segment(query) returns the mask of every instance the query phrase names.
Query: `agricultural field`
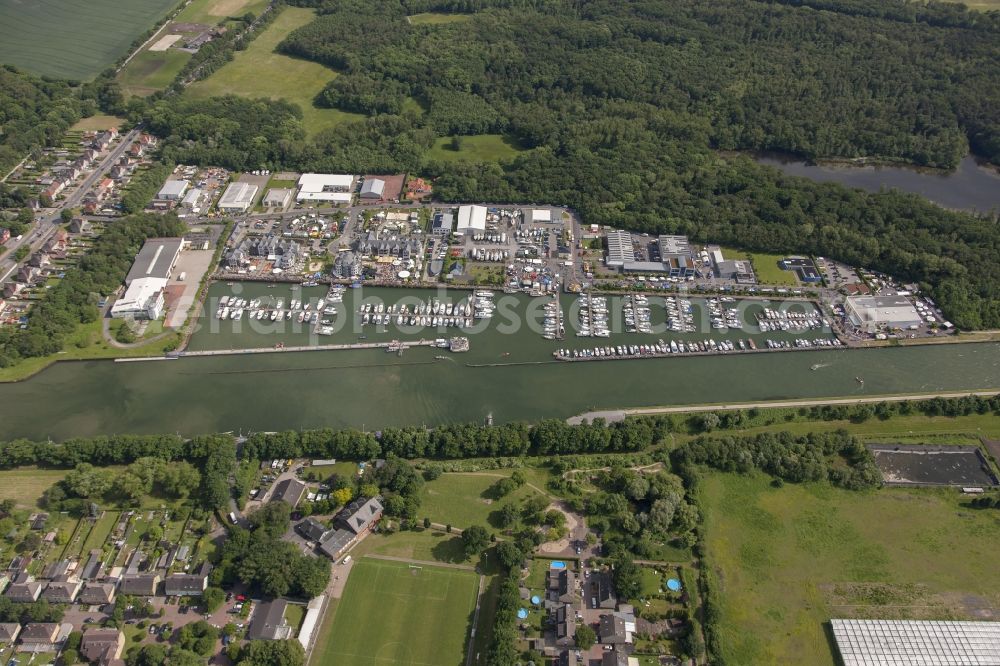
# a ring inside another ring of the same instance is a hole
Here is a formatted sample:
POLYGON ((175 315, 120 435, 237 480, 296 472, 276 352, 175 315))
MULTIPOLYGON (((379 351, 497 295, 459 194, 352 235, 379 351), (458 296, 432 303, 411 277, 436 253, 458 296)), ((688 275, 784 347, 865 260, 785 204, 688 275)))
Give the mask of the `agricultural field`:
POLYGON ((128 52, 132 42, 150 28, 178 4, 176 0, 134 0, 124 3, 119 0, 93 0, 83 3, 66 0, 35 0, 31 3, 20 0, 0 0, 0 62, 15 65, 28 71, 53 77, 84 80, 90 79, 128 52))
POLYGON ((171 84, 190 58, 190 54, 176 49, 169 49, 165 51, 155 51, 146 50, 136 55, 120 73, 118 79, 125 95, 147 96, 166 88, 171 84))
POLYGON ((310 23, 316 15, 312 9, 285 7, 264 32, 251 42, 247 49, 236 53, 234 59, 205 79, 190 86, 186 94, 198 97, 207 97, 231 94, 252 98, 284 99, 298 105, 303 111, 303 124, 308 135, 313 135, 323 130, 363 116, 332 109, 322 109, 313 105, 314 98, 338 73, 317 63, 288 57, 275 51, 276 47, 291 31, 310 23))
POLYGON ((421 515, 429 517, 434 523, 451 524, 458 528, 463 528, 475 524, 490 526, 489 516, 503 503, 512 502, 518 503, 523 499, 538 492, 526 484, 503 498, 496 497, 491 491, 493 485, 499 480, 510 476, 511 470, 497 470, 488 472, 472 473, 445 473, 437 479, 424 484, 421 495, 421 515))
POLYGON ((0 500, 7 499, 13 499, 19 508, 37 509, 37 502, 46 490, 66 476, 66 470, 55 470, 25 467, 12 470, 0 471, 0 500))
POLYGON ((719 626, 722 651, 727 663, 780 664, 786 663, 835 664, 835 657, 827 636, 826 622, 833 617, 939 619, 943 618, 996 619, 995 609, 1000 607, 1000 579, 995 574, 995 555, 1000 545, 1000 511, 968 509, 967 499, 952 489, 886 489, 859 492, 836 489, 825 483, 788 484, 776 489, 766 475, 706 475, 699 494, 705 521, 708 565, 714 574, 721 609, 719 626))
POLYGON ((259 16, 268 4, 267 0, 192 0, 178 15, 175 20, 182 23, 195 23, 207 25, 216 25, 228 17, 237 17, 249 13, 259 16))
POLYGON ((321 630, 312 663, 321 664, 349 663, 356 666, 462 666, 477 594, 477 577, 473 572, 424 566, 416 570, 406 564, 365 558, 357 561, 352 568, 343 596, 321 630))
POLYGON ((456 151, 452 147, 452 137, 437 138, 434 145, 428 153, 425 159, 449 162, 465 161, 474 162, 493 162, 508 161, 514 158, 522 149, 518 147, 507 138, 501 135, 478 135, 460 137, 460 149, 456 151))

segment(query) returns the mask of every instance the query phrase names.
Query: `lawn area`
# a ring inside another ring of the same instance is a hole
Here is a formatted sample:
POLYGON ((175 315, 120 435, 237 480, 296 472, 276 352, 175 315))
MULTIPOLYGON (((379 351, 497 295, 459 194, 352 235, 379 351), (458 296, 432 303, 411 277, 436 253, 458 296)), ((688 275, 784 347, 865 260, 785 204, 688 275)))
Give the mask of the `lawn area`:
POLYGON ((489 527, 489 516, 505 503, 512 502, 517 503, 536 492, 526 484, 503 498, 495 498, 489 490, 501 478, 509 477, 513 470, 498 470, 482 473, 445 473, 435 480, 424 484, 421 493, 421 515, 429 517, 433 522, 453 525, 459 529, 475 524, 489 527))
POLYGON ((126 121, 125 119, 115 116, 99 114, 82 119, 70 128, 70 132, 99 131, 103 131, 113 127, 118 128, 122 126, 126 121))
POLYGON ((408 21, 414 25, 437 25, 468 21, 471 18, 472 14, 455 14, 433 13, 420 13, 408 17, 408 21))
POLYGON ((275 48, 292 31, 309 23, 316 17, 312 9, 285 7, 264 32, 251 42, 247 49, 236 53, 234 59, 205 79, 190 86, 186 94, 198 97, 206 97, 232 94, 252 98, 284 99, 298 105, 303 111, 303 124, 308 134, 312 135, 346 121, 358 119, 363 116, 332 109, 321 109, 313 105, 313 99, 338 73, 317 63, 293 58, 277 53, 275 48))
POLYGON ((329 624, 324 622, 314 653, 313 664, 351 664, 355 666, 420 666, 433 664, 437 666, 461 666, 464 662, 465 647, 476 599, 478 582, 476 574, 460 570, 426 567, 412 570, 407 564, 362 558, 353 565, 346 587, 329 624))
POLYGON ((41 371, 56 361, 71 360, 85 360, 126 357, 139 357, 162 354, 166 345, 173 337, 157 340, 132 348, 122 349, 110 346, 103 338, 101 332, 101 319, 94 322, 79 325, 76 332, 68 336, 64 351, 48 356, 27 358, 9 367, 0 369, 0 382, 21 380, 41 371))
POLYGON ((118 79, 125 95, 147 96, 166 88, 173 82, 177 75, 189 60, 191 55, 178 49, 169 49, 165 51, 155 52, 146 50, 136 55, 118 75, 118 79))
POLYGON ((799 286, 795 272, 781 269, 777 262, 783 259, 788 255, 771 254, 741 250, 730 248, 723 248, 723 254, 725 258, 749 259, 752 263, 759 283, 769 285, 799 286))
POLYGON ((728 664, 835 664, 824 623, 835 617, 974 619, 978 608, 996 608, 1000 601, 1000 579, 995 574, 995 556, 1000 544, 1000 512, 964 508, 965 499, 953 490, 921 489, 887 489, 859 492, 836 489, 825 483, 770 485, 770 477, 708 474, 700 486, 701 507, 705 517, 707 562, 718 580, 717 598, 721 606, 720 635, 722 650, 728 664))
POLYGON ((241 16, 249 12, 259 16, 268 4, 267 0, 192 0, 178 15, 175 20, 182 23, 196 23, 208 25, 216 25, 226 18, 241 16))
POLYGON ((426 159, 451 162, 458 161, 482 162, 507 161, 512 159, 522 150, 506 137, 494 134, 490 135, 461 136, 461 148, 457 152, 451 148, 452 137, 444 137, 436 140, 435 144, 427 154, 426 159))
POLYGON ((94 549, 101 549, 120 517, 120 513, 116 511, 105 511, 103 515, 96 521, 81 549, 81 553, 85 555, 94 549))
POLYGON ((357 557, 370 553, 418 560, 470 564, 465 556, 460 536, 436 530, 422 530, 416 531, 407 531, 389 535, 371 534, 352 550, 352 554, 357 557))
POLYGON ((37 509, 37 501, 48 488, 65 477, 67 470, 60 470, 40 469, 32 467, 25 467, 16 469, 0 471, 0 499, 12 499, 21 507, 33 509, 37 509))
POLYGON ((64 0, 35 0, 31 3, 20 0, 0 0, 0 62, 17 66, 31 72, 61 78, 85 80, 90 79, 127 52, 133 41, 177 5, 177 0, 91 0, 87 2, 68 2, 64 0))

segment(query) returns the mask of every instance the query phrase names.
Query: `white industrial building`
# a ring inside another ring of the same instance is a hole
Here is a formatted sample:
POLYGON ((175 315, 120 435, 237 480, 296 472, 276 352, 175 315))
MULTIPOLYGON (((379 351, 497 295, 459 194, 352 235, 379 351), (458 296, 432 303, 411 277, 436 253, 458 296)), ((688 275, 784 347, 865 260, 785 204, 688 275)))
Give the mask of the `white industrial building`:
POLYGON ((258 186, 245 182, 234 182, 229 185, 220 199, 217 205, 219 210, 227 212, 245 212, 252 206, 258 191, 258 186))
POLYGON ((147 319, 155 320, 163 315, 165 304, 164 292, 183 244, 183 238, 155 238, 148 239, 138 254, 125 279, 126 292, 114 302, 111 309, 111 317, 116 318, 147 319))
POLYGON ((627 264, 636 262, 636 256, 631 233, 627 231, 619 230, 608 230, 606 236, 608 251, 606 261, 606 266, 611 267, 620 268, 627 264))
POLYGON ((475 205, 467 205, 465 206, 460 206, 458 212, 458 221, 456 229, 456 233, 473 233, 485 231, 487 211, 486 207, 475 205))
POLYGON ((123 295, 116 300, 111 309, 111 317, 116 318, 145 319, 155 320, 162 316, 165 304, 164 291, 167 281, 159 278, 140 278, 132 281, 123 295))
POLYGON ((172 180, 167 180, 157 195, 157 199, 162 200, 180 200, 183 196, 188 187, 189 183, 185 180, 172 180))
POLYGON ((299 191, 297 197, 297 201, 316 201, 338 203, 350 203, 352 199, 352 191, 355 178, 353 175, 335 174, 323 174, 307 173, 301 175, 298 182, 299 191))
POLYGON ((910 300, 903 296, 862 296, 850 297, 846 299, 845 308, 849 319, 854 326, 868 333, 875 333, 879 328, 902 329, 922 324, 923 320, 910 300))
POLYGON ((193 188, 187 192, 181 203, 183 206, 194 209, 198 204, 204 191, 198 188, 193 188))
POLYGON ((525 211, 525 223, 548 223, 552 221, 551 213, 551 209, 533 209, 525 211))

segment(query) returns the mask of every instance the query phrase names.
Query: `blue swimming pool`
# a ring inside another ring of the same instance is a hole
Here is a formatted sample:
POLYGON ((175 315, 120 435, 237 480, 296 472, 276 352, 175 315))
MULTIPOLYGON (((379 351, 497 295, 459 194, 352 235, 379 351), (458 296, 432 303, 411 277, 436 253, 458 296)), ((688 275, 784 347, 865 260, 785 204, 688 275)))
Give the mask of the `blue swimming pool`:
POLYGON ((564 569, 567 567, 566 566, 565 562, 561 561, 554 561, 550 563, 550 568, 555 569, 564 569))

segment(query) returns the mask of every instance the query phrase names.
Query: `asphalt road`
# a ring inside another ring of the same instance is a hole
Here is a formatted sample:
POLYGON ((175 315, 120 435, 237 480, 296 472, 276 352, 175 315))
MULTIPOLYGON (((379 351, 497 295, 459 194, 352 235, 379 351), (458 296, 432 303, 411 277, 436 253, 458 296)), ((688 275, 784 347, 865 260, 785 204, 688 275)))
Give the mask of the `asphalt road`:
POLYGON ((0 283, 4 282, 18 267, 12 258, 15 251, 22 246, 28 246, 32 253, 38 250, 57 232, 61 211, 66 208, 74 208, 79 205, 86 193, 102 178, 107 174, 117 161, 131 145, 139 134, 140 130, 135 128, 121 138, 117 145, 79 185, 75 186, 67 197, 61 201, 59 206, 48 210, 36 219, 20 241, 10 240, 6 246, 7 250, 5 257, 0 263, 0 283))

